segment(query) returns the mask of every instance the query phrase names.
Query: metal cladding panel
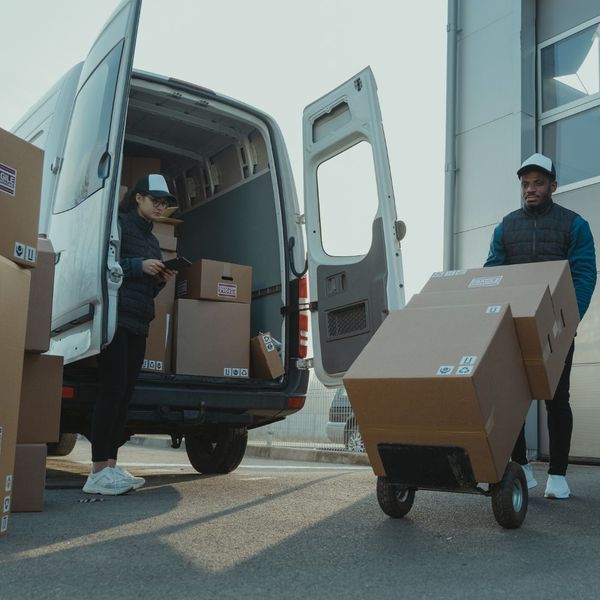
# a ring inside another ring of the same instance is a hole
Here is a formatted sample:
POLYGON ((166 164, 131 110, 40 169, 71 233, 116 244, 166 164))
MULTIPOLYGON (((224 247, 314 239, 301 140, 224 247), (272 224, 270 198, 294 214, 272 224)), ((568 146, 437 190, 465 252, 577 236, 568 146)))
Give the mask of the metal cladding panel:
POLYGON ((537 35, 538 43, 541 43, 549 39, 583 23, 600 15, 600 8, 598 4, 598 0, 578 0, 575 2, 567 2, 564 0, 544 0, 541 2, 537 2, 537 35))
POLYGON ((481 2, 481 0, 460 0, 460 19, 461 37, 466 37, 482 29, 511 14, 514 9, 515 2, 481 2))
MULTIPOLYGON (((502 118, 458 136, 457 141, 457 154, 459 169, 457 184, 457 197, 454 226, 454 232, 462 232, 500 222, 505 214, 520 207, 520 190, 516 172, 521 160, 520 144, 515 141, 520 131, 521 116, 517 114, 502 118)), ((464 268, 463 264, 458 263, 455 268, 464 268)))
POLYGON ((475 229, 463 232, 455 235, 455 264, 459 265, 457 268, 465 269, 482 267, 487 257, 491 239, 495 225, 475 229))
MULTIPOLYGON (((600 363, 600 286, 597 286, 595 290, 589 307, 578 329, 575 343, 574 364, 583 364, 600 363)), ((598 402, 596 402, 596 407, 600 414, 598 402)))
POLYGON ((520 30, 514 26, 514 17, 510 14, 489 26, 465 38, 460 37, 458 53, 460 64, 458 71, 458 97, 457 134, 467 131, 496 119, 520 110, 520 95, 521 81, 515 69, 515 59, 519 61, 520 43, 520 30))

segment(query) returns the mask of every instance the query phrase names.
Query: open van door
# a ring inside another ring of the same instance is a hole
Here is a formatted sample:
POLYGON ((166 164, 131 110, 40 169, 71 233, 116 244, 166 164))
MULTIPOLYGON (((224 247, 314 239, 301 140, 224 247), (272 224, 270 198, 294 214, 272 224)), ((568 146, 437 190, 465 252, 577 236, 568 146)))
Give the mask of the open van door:
POLYGON ((117 295, 122 279, 122 270, 117 261, 119 238, 117 219, 119 188, 119 172, 135 43, 141 5, 141 0, 125 0, 115 11, 97 39, 83 64, 62 153, 57 165, 58 175, 49 230, 49 235, 57 255, 53 304, 51 353, 63 355, 66 363, 97 353, 112 339, 116 326, 116 309, 117 295))
POLYGON ((324 385, 333 386, 341 384, 341 378, 371 338, 390 310, 404 307, 404 291, 400 241, 404 234, 404 224, 397 220, 390 170, 374 76, 369 67, 305 109, 303 120, 305 213, 307 235, 310 303, 312 314, 312 333, 315 372, 324 385))

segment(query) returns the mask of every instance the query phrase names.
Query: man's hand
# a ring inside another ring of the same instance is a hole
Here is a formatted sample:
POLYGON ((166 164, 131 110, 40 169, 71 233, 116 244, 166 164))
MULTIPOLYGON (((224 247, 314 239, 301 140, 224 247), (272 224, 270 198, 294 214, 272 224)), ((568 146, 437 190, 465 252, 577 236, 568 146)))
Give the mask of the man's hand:
POLYGON ((142 262, 142 272, 150 276, 155 276, 164 271, 164 265, 162 261, 155 259, 147 259, 142 262))
POLYGON ((165 282, 167 282, 175 276, 177 275, 178 271, 174 270, 164 269, 160 272, 159 277, 165 282))

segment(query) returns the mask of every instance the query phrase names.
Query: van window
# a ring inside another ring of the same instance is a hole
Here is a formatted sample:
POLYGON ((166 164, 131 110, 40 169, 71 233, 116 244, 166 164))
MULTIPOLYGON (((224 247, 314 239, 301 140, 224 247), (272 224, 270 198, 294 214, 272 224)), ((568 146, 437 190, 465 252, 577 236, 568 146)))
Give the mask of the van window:
POLYGON ((110 164, 105 164, 100 170, 101 160, 107 151, 117 78, 123 46, 122 40, 109 53, 92 73, 82 87, 76 98, 63 157, 63 165, 56 194, 55 214, 66 211, 78 205, 104 186, 104 181, 108 177, 110 164))
POLYGON ((319 210, 323 250, 330 256, 365 255, 372 245, 372 227, 378 208, 378 195, 371 146, 367 141, 362 141, 319 165, 317 172, 319 210))

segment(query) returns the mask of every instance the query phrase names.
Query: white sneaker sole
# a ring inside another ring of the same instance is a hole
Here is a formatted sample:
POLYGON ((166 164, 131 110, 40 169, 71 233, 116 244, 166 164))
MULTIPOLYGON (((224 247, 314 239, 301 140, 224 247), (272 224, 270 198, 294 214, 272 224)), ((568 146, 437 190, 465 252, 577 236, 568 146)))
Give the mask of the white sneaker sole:
POLYGON ((557 500, 566 499, 570 498, 570 494, 564 495, 558 495, 551 493, 546 493, 545 492, 544 497, 548 499, 555 499, 557 500))
POLYGON ((125 488, 118 488, 114 489, 110 488, 98 488, 94 486, 88 486, 84 485, 82 489, 83 492, 89 494, 93 494, 108 495, 113 496, 122 495, 132 490, 134 486, 130 486, 125 488))

